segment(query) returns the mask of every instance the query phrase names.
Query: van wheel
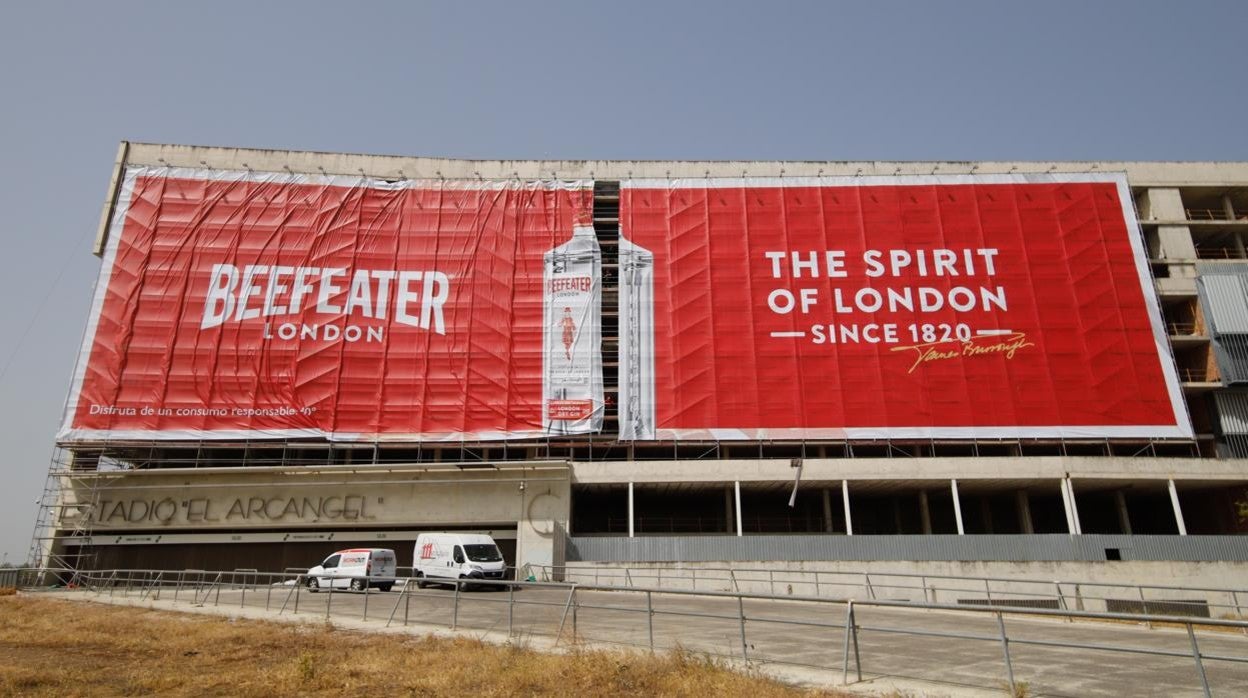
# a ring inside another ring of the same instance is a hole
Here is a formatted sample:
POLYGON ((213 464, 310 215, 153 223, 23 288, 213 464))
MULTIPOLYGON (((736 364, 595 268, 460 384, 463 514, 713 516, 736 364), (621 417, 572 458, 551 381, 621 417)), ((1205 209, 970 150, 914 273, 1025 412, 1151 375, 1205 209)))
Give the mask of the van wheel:
POLYGON ((319 590, 319 585, 318 581, 316 577, 308 577, 306 584, 307 588, 310 593, 317 593, 319 590))
POLYGON ((417 572, 415 584, 418 589, 425 589, 428 585, 423 579, 424 576, 422 572, 417 572))
POLYGON ((359 579, 353 579, 350 584, 350 590, 357 592, 365 591, 366 587, 366 584, 363 580, 359 579))
POLYGON ((392 588, 392 584, 381 584, 377 586, 381 592, 389 592, 392 588))

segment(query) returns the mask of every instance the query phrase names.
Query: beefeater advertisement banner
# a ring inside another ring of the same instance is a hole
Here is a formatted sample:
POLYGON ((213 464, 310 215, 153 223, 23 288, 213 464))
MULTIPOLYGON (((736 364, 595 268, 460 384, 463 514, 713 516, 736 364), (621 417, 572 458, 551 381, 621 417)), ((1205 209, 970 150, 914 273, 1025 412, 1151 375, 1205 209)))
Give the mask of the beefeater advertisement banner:
POLYGON ((620 422, 622 439, 680 439, 867 438, 1192 437, 1192 430, 1162 325, 1125 174, 1086 174, 630 180, 620 186, 620 422))
POLYGON ((60 438, 64 440, 298 438, 426 440, 492 440, 599 431, 603 414, 601 342, 601 255, 592 225, 592 181, 387 181, 362 177, 131 167, 124 174, 60 438))

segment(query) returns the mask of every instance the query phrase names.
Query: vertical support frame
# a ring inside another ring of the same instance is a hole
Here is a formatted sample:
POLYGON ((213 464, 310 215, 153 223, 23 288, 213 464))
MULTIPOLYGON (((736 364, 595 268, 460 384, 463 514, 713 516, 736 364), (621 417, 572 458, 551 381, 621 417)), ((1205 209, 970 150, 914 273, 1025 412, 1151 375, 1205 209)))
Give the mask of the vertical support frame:
POLYGON ((958 487, 956 478, 950 480, 952 498, 956 524, 957 534, 961 536, 965 534, 962 512, 958 487))
POLYGON ((741 494, 740 481, 734 481, 735 520, 736 522, 736 535, 739 537, 743 536, 742 512, 741 499, 741 494))
POLYGON ((853 529, 849 495, 848 481, 843 479, 841 483, 842 494, 846 531, 846 535, 853 536, 853 529))
POLYGON ((1172 478, 1167 481, 1168 491, 1174 514, 1179 535, 1183 536, 1187 536, 1188 534, 1177 491, 1174 479, 1172 478))

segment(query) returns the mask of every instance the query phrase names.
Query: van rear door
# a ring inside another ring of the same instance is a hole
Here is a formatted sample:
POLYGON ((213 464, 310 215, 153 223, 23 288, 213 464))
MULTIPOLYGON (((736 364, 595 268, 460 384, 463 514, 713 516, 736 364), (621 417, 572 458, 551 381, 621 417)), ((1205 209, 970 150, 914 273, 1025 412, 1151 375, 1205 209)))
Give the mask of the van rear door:
POLYGON ((392 550, 386 549, 379 549, 374 552, 373 558, 373 564, 371 573, 374 578, 391 578, 395 577, 397 570, 397 563, 395 554, 392 550))

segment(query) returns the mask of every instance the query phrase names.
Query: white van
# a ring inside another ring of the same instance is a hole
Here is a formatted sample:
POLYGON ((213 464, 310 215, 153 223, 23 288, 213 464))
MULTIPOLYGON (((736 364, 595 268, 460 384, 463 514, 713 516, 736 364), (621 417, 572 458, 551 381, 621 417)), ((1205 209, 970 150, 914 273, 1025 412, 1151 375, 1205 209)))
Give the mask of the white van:
POLYGON ((339 551, 328 556, 321 564, 309 569, 305 579, 305 584, 310 592, 316 592, 323 588, 348 588, 354 591, 362 591, 371 586, 388 592, 395 583, 397 561, 395 553, 392 549, 376 549, 360 548, 339 551))
POLYGON ((417 578, 417 587, 421 588, 440 579, 473 579, 502 580, 506 574, 506 563, 494 540, 489 535, 461 533, 420 533, 417 539, 414 551, 413 573, 417 578))

